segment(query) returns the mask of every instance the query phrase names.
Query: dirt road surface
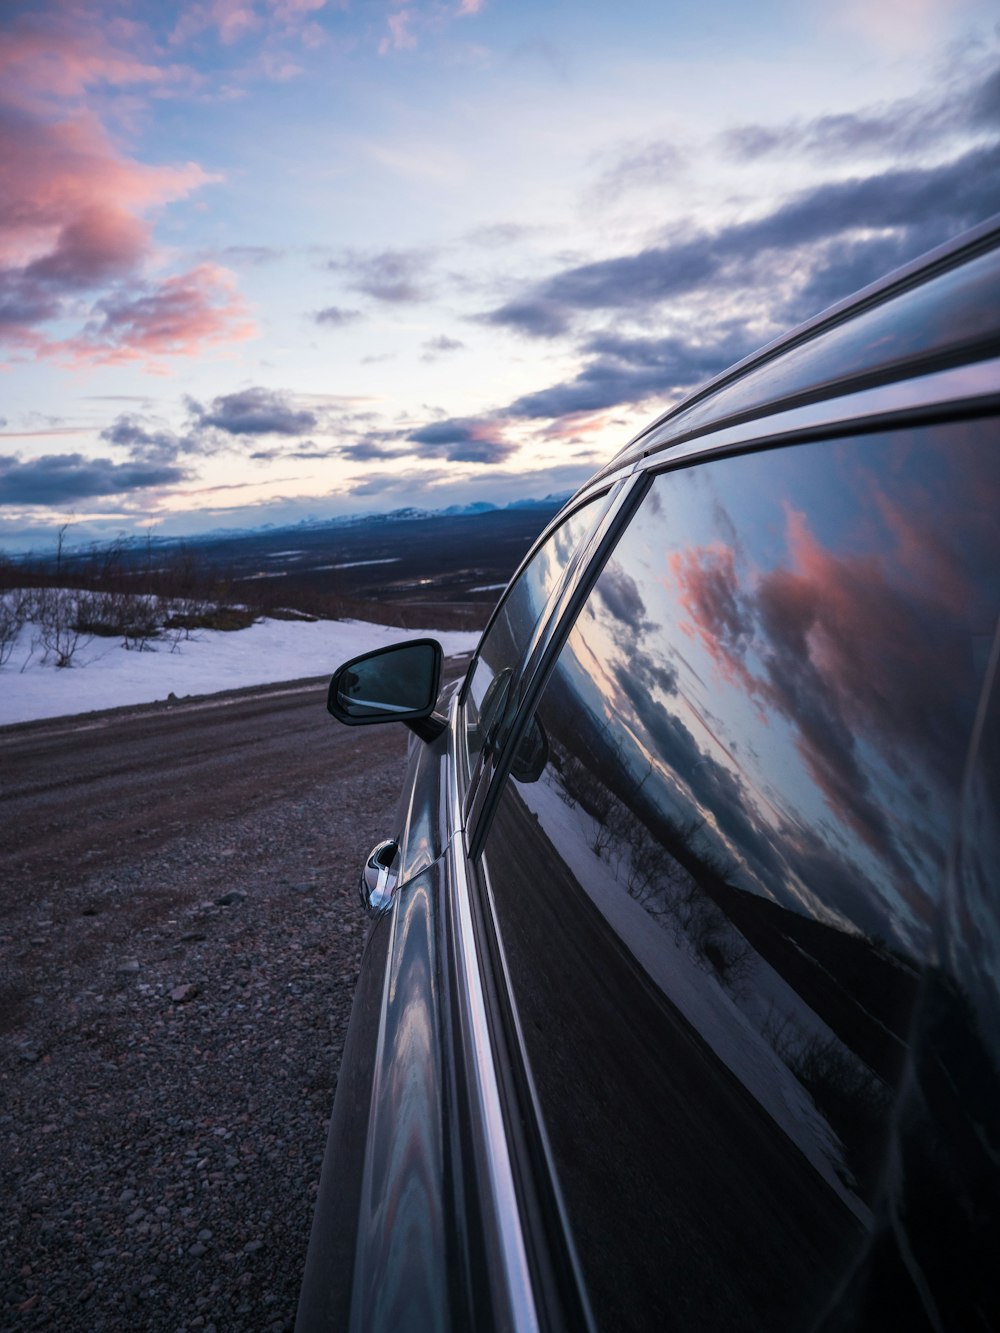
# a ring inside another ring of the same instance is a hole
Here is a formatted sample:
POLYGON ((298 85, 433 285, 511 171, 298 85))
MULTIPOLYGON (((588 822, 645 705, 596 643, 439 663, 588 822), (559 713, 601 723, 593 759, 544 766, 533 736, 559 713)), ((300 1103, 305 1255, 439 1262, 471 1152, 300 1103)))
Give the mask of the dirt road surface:
POLYGON ((361 860, 374 842, 393 833, 408 734, 400 727, 347 729, 326 716, 322 683, 300 682, 221 696, 0 729, 0 1141, 4 1206, 0 1232, 0 1329, 290 1330, 333 1093, 367 923, 355 890, 361 860))

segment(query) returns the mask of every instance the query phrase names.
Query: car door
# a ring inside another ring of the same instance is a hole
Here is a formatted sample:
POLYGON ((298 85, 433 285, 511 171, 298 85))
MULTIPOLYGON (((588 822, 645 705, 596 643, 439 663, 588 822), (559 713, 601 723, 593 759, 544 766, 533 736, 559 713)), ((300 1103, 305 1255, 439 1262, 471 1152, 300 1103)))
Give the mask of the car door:
POLYGON ((508 1134, 517 1154, 525 1244, 548 1320, 627 1329, 992 1327, 1000 1314, 992 1273, 1000 1183, 997 922, 997 755, 992 744, 1000 603, 1000 469, 994 418, 958 417, 691 462, 651 473, 623 535, 592 554, 556 629, 539 644, 494 765, 470 800, 468 836, 480 948, 492 961, 491 1010, 508 1134), (518 772, 519 744, 536 756, 518 772))

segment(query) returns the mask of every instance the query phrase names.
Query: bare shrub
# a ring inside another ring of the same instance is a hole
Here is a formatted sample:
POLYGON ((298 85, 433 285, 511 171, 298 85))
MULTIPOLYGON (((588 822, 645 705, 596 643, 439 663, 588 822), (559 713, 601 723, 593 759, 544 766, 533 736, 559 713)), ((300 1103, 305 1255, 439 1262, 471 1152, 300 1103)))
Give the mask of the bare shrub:
POLYGON ((159 636, 162 618, 159 601, 154 595, 140 595, 131 596, 123 626, 123 640, 125 648, 142 651, 151 649, 151 640, 159 636))
POLYGON ((718 906, 701 887, 693 876, 678 866, 674 877, 665 911, 672 921, 675 938, 679 943, 685 941, 728 989, 737 993, 752 967, 753 951, 747 941, 718 906))
POLYGON ((32 617, 38 625, 39 640, 43 651, 43 662, 53 660, 56 668, 66 668, 72 665, 73 658, 81 644, 89 640, 90 635, 79 627, 79 595, 76 590, 63 588, 43 588, 36 590, 36 599, 32 617))
POLYGON ((107 592, 80 592, 77 596, 77 612, 76 628, 83 634, 109 638, 121 638, 126 649, 147 650, 151 640, 159 636, 162 616, 158 598, 125 589, 107 592))
POLYGON ((760 1027, 761 1036, 772 1048, 780 1060, 791 1068, 798 1057, 802 1044, 801 1033, 793 1020, 771 1003, 766 1017, 760 1027))
POLYGON ((792 1062, 794 1071, 819 1105, 825 1107, 834 1119, 842 1122, 847 1119, 879 1120, 891 1101, 887 1088, 858 1057, 833 1036, 824 1040, 816 1038, 805 1043, 792 1062))
POLYGON ((9 660, 15 645, 27 620, 28 599, 24 593, 16 588, 0 593, 0 667, 9 660))
POLYGON ((250 627, 256 618, 253 612, 242 607, 220 606, 205 604, 194 610, 175 611, 165 619, 164 626, 169 630, 181 629, 189 632, 198 629, 209 629, 225 631, 234 631, 250 627))

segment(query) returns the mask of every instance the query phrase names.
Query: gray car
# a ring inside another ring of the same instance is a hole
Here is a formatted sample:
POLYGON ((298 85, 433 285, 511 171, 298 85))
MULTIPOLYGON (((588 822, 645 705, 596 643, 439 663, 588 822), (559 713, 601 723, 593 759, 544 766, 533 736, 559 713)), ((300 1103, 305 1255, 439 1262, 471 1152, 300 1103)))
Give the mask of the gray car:
POLYGON ((557 1329, 968 1330, 1000 1327, 995 1265, 1000 1249, 1000 525, 1000 223, 994 222, 892 275, 736 366, 652 424, 576 495, 540 537, 498 605, 463 682, 439 695, 442 653, 433 639, 407 643, 345 664, 331 680, 329 711, 348 725, 401 721, 414 731, 397 823, 363 868, 362 889, 373 919, 342 1065, 299 1312, 299 1330, 557 1329))

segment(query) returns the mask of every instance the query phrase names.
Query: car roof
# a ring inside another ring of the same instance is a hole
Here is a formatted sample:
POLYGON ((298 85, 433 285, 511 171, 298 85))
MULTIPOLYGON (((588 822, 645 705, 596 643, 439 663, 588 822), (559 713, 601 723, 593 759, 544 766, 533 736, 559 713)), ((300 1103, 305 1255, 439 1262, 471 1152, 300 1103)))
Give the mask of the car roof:
POLYGON ((620 451, 594 480, 710 429, 884 383, 1000 355, 1000 214, 859 291, 740 361, 664 413, 620 451))

